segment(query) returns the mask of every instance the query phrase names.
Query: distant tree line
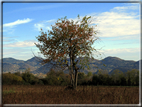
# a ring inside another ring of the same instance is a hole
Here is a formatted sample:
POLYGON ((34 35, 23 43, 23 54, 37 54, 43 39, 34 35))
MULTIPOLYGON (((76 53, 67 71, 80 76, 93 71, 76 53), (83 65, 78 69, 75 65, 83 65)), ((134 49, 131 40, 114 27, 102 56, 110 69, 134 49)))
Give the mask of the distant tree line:
MULTIPOLYGON (((88 72, 88 74, 82 73, 84 72, 79 72, 78 75, 78 85, 93 85, 98 86, 96 85, 111 86, 139 86, 139 71, 137 69, 133 69, 133 70, 128 71, 125 73, 119 70, 114 70, 110 75, 106 73, 102 73, 103 71, 101 70, 97 73, 99 74, 92 74, 92 72, 88 72)), ((71 78, 69 74, 66 74, 62 71, 57 71, 57 72, 52 69, 48 72, 46 77, 44 78, 39 78, 35 76, 31 73, 30 74, 30 69, 26 69, 24 73, 17 72, 12 74, 13 73, 8 73, 2 74, 2 81, 3 85, 50 85, 63 86, 70 85, 70 80, 71 78)))

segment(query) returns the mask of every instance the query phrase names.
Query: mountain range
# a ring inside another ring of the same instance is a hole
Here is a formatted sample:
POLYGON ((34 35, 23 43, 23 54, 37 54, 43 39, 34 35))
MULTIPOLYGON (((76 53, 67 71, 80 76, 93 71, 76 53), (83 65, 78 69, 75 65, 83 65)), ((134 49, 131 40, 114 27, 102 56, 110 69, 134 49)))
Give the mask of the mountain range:
MULTIPOLYGON (((98 73, 99 68, 100 69, 105 71, 110 74, 112 72, 116 69, 118 69, 122 71, 123 72, 127 72, 128 70, 137 69, 139 70, 139 62, 141 61, 124 60, 117 57, 112 57, 110 56, 105 58, 102 60, 94 59, 90 60, 92 59, 90 57, 89 62, 90 70, 88 70, 86 66, 84 70, 82 69, 81 68, 80 72, 84 72, 86 74, 90 71, 94 74, 98 73), (105 63, 105 67, 104 65, 105 63)), ((27 69, 30 68, 31 72, 32 73, 34 74, 41 73, 45 74, 50 71, 50 70, 52 66, 50 63, 48 63, 44 65, 41 64, 42 58, 38 57, 34 57, 26 61, 16 59, 12 58, 3 58, 2 61, 3 69, 3 73, 5 72, 9 72, 13 73, 18 71, 23 72, 27 69)), ((66 69, 65 68, 64 73, 69 73, 69 71, 70 70, 66 69)), ((82 57, 75 60, 79 60, 80 63, 80 59, 84 58, 82 57)), ((53 68, 54 70, 58 70, 61 68, 59 67, 57 69, 53 68)), ((81 65, 77 64, 78 67, 81 67, 79 66, 81 65)), ((70 62, 69 59, 68 60, 67 58, 68 62, 70 62)))

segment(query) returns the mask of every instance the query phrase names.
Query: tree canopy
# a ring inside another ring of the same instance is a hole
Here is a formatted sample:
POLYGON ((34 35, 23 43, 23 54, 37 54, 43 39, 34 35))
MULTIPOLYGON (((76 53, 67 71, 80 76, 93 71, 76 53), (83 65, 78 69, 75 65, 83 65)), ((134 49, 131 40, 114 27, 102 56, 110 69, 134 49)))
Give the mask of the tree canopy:
POLYGON ((52 30, 48 31, 48 37, 46 32, 43 32, 42 28, 41 31, 41 35, 37 37, 36 37, 39 42, 40 43, 35 43, 36 47, 40 49, 41 54, 43 54, 45 58, 42 63, 55 62, 52 64, 57 65, 64 65, 70 69, 70 73, 72 78, 72 81, 73 87, 76 83, 77 85, 77 78, 78 70, 86 66, 89 68, 88 63, 89 65, 89 58, 93 58, 93 54, 91 54, 95 51, 96 53, 97 51, 92 45, 95 41, 99 39, 96 35, 98 33, 92 25, 91 27, 91 16, 87 17, 88 16, 83 17, 81 21, 79 14, 78 16, 78 19, 75 23, 72 19, 71 21, 67 19, 67 17, 62 18, 57 20, 58 21, 54 24, 56 25, 50 25, 52 26, 52 30), (78 62, 78 60, 76 61, 74 60, 78 57, 83 57, 79 64, 81 65, 81 68, 79 68, 76 66, 78 62), (70 60, 70 65, 69 62, 67 60, 68 57, 70 60), (75 77, 75 82, 74 80, 75 77), (75 70, 75 74, 74 72, 75 70))

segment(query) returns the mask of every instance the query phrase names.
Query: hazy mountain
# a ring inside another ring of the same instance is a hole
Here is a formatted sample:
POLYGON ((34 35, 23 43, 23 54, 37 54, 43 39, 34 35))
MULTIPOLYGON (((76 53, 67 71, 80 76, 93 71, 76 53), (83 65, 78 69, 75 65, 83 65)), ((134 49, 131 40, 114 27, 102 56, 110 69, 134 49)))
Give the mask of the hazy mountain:
POLYGON ((113 69, 112 68, 111 72, 107 73, 110 74, 115 70, 119 70, 123 72, 124 73, 128 71, 128 70, 132 70, 130 68, 118 67, 113 69))
POLYGON ((46 64, 40 67, 33 71, 31 72, 35 74, 37 73, 41 73, 46 74, 49 70, 50 72, 51 66, 51 64, 47 63, 49 64, 46 64))
POLYGON ((34 66, 40 67, 41 66, 40 62, 41 64, 42 58, 38 57, 34 57, 26 61, 25 62, 25 63, 31 65, 29 66, 33 66, 36 67, 34 66))
MULTIPOLYGON (((133 66, 134 66, 135 69, 139 68, 139 66, 140 60, 136 62, 135 62, 133 66)), ((141 62, 142 64, 142 59, 141 62)))
POLYGON ((125 66, 129 66, 134 64, 136 62, 134 61, 128 61, 115 57, 110 57, 110 56, 102 60, 102 64, 103 63, 107 65, 113 65, 114 67, 125 66))
POLYGON ((19 66, 19 70, 24 70, 30 68, 31 71, 36 70, 36 68, 26 63, 20 63, 18 64, 19 66))
POLYGON ((15 58, 3 58, 3 72, 10 72, 14 73, 12 72, 22 71, 22 72, 29 68, 30 68, 31 71, 33 71, 40 67, 41 67, 41 63, 40 65, 41 59, 40 61, 38 60, 42 58, 38 58, 34 57, 26 61, 14 59, 15 58))
MULTIPOLYGON (((78 72, 83 72, 87 74, 89 70, 90 71, 93 73, 93 74, 98 72, 98 69, 101 69, 110 74, 113 70, 118 69, 119 69, 123 72, 126 72, 128 70, 135 69, 139 69, 139 61, 135 61, 125 60, 115 57, 114 57, 108 56, 110 57, 107 57, 102 60, 92 59, 90 57, 89 62, 90 70, 86 69, 88 68, 86 66, 84 70, 82 69, 78 72), (105 64, 106 66, 102 65, 105 64)), ((46 74, 51 69, 52 65, 50 63, 44 64, 46 65, 41 65, 42 58, 38 57, 34 57, 26 61, 19 60, 12 58, 3 58, 3 72, 10 72, 19 71, 23 71, 27 68, 30 68, 32 73, 36 74, 37 73, 41 73, 46 74)), ((81 59, 85 59, 82 57, 78 58, 75 61, 79 60, 77 66, 78 67, 80 68, 81 67, 79 63, 81 59)), ((61 68, 59 67, 57 68, 53 67, 54 70, 58 70, 61 68)), ((66 68, 64 72, 67 73, 70 71, 66 68)), ((69 64, 70 64, 70 60, 68 59, 67 59, 69 64)))
POLYGON ((23 60, 19 60, 12 58, 3 58, 3 63, 9 63, 13 64, 24 63, 24 61, 23 60))
POLYGON ((19 68, 19 66, 14 64, 8 63, 3 63, 3 72, 16 72, 19 68))
MULTIPOLYGON (((82 69, 81 68, 80 72, 83 72, 87 74, 89 72, 87 71, 91 71, 93 74, 98 72, 98 69, 101 69, 108 73, 114 71, 112 70, 119 69, 123 71, 121 72, 127 72, 127 70, 135 69, 139 69, 139 65, 138 65, 139 63, 135 61, 131 61, 125 60, 115 57, 108 57, 102 60, 92 59, 94 60, 88 59, 90 60, 90 64, 89 65, 91 69, 89 70, 88 70, 86 66, 84 70, 82 69), (107 66, 102 65, 104 64, 107 66)), ((34 73, 38 73, 40 72, 45 74, 46 73, 50 70, 51 66, 50 64, 47 64, 43 66, 32 72, 34 73)), ((82 57, 80 58, 75 59, 78 60, 79 60, 78 63, 80 62, 81 59, 84 59, 82 57)), ((69 70, 67 69, 63 72, 65 73, 69 73, 69 70)), ((77 63, 77 67, 80 67, 80 65, 78 64, 77 63)), ((69 59, 68 60, 69 62, 69 59)))

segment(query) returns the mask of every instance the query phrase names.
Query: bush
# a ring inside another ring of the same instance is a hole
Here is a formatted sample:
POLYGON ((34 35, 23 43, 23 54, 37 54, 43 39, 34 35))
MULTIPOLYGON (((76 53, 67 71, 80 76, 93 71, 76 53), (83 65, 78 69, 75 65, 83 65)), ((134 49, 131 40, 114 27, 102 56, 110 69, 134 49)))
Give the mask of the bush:
POLYGON ((69 84, 69 75, 64 74, 64 72, 62 71, 57 71, 57 72, 52 69, 47 73, 47 74, 46 78, 42 79, 43 83, 47 85, 60 85, 64 86, 69 84))
POLYGON ((13 74, 16 74, 14 75, 21 76, 20 71, 17 72, 13 74))
POLYGON ((78 81, 80 79, 84 79, 85 77, 85 73, 83 72, 79 72, 78 75, 78 81))
POLYGON ((14 84, 18 85, 23 84, 23 80, 22 77, 18 76, 14 74, 8 73, 4 73, 6 74, 2 74, 2 83, 5 84, 10 85, 14 84))
POLYGON ((93 75, 92 72, 88 72, 87 77, 91 77, 93 75))
POLYGON ((22 73, 22 77, 25 82, 33 85, 38 82, 38 80, 34 75, 30 73, 30 69, 26 69, 24 73, 22 73))
POLYGON ((121 82, 120 84, 123 86, 126 86, 126 78, 124 77, 122 77, 120 78, 121 82))

